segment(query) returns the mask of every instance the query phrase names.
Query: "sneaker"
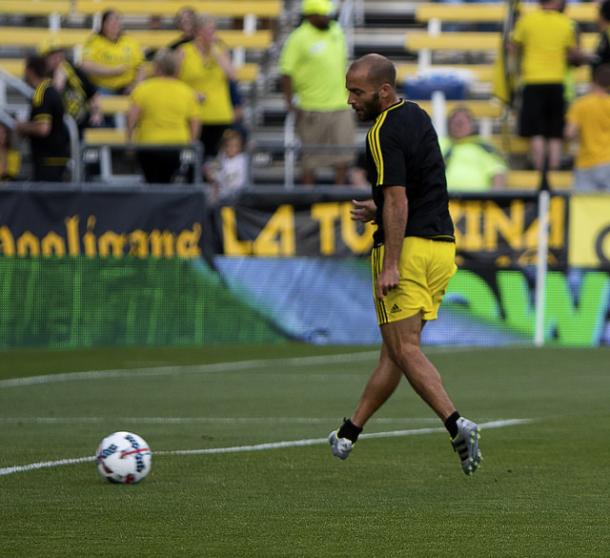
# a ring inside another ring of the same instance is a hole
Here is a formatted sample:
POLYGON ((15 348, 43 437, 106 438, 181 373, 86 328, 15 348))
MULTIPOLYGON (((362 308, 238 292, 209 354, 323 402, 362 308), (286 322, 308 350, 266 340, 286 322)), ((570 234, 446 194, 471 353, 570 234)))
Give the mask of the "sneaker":
POLYGON ((349 455, 352 450, 353 445, 352 441, 346 438, 342 438, 338 437, 338 431, 332 431, 329 435, 328 439, 331 447, 331 451, 334 456, 340 459, 345 460, 349 455))
POLYGON ((470 475, 474 473, 480 465, 482 460, 482 456, 478 446, 480 435, 479 428, 477 424, 467 419, 461 417, 457 420, 458 434, 451 441, 454 450, 458 453, 463 471, 466 475, 470 475))

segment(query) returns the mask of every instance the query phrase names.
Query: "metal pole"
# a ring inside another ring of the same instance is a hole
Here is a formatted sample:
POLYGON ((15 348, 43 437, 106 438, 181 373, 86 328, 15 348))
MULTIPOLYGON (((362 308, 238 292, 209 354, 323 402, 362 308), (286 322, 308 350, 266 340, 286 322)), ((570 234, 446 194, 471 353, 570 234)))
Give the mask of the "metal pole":
POLYGON ((548 253, 549 221, 550 192, 547 190, 540 190, 538 198, 538 221, 539 225, 536 276, 535 293, 535 330, 534 343, 536 347, 540 347, 544 345, 545 339, 545 330, 544 332, 545 317, 546 281, 548 253))
POLYGON ((295 133, 296 114, 291 111, 286 116, 284 128, 284 186, 286 190, 293 190, 295 183, 295 164, 296 156, 295 133))

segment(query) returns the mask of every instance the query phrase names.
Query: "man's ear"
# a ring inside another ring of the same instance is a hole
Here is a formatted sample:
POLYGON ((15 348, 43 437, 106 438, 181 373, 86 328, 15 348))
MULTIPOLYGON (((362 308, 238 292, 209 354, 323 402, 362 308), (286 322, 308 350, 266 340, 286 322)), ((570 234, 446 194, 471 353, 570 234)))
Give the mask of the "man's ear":
POLYGON ((379 92, 381 98, 386 99, 392 96, 393 94, 393 88, 388 83, 384 83, 381 87, 379 92))

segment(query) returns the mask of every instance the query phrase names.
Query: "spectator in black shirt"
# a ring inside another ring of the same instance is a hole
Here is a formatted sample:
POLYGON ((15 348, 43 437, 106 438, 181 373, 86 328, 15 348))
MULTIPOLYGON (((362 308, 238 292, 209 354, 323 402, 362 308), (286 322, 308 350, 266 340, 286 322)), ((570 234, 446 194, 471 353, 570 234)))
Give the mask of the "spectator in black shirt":
POLYGON ((47 67, 54 87, 60 94, 62 98, 65 112, 75 119, 80 135, 87 126, 98 126, 102 124, 103 118, 96 86, 92 83, 84 72, 67 60, 64 48, 56 42, 46 41, 39 49, 39 53, 46 58, 47 67))
POLYGON ((26 60, 25 69, 25 81, 36 90, 31 101, 30 117, 28 121, 16 123, 16 133, 30 138, 33 169, 33 180, 38 181, 60 182, 64 180, 66 167, 70 154, 70 142, 67 128, 64 123, 64 109, 61 97, 48 76, 45 57, 37 56, 31 56, 26 60))
POLYGON ((378 226, 371 258, 375 306, 383 340, 379 361, 352 416, 336 431, 329 433, 332 454, 343 460, 347 457, 367 421, 390 397, 404 375, 417 393, 435 412, 447 428, 465 474, 473 474, 481 462, 477 424, 460 416, 445 389, 438 371, 422 352, 420 346, 422 329, 427 321, 435 319, 449 280, 456 270, 453 225, 448 209, 448 199, 443 160, 435 131, 428 115, 417 104, 399 99, 396 92, 396 69, 388 59, 376 54, 369 54, 353 62, 347 73, 346 86, 349 93, 348 102, 361 120, 375 120, 367 136, 367 156, 373 191, 373 200, 354 202, 352 217, 359 222, 375 221, 378 226))

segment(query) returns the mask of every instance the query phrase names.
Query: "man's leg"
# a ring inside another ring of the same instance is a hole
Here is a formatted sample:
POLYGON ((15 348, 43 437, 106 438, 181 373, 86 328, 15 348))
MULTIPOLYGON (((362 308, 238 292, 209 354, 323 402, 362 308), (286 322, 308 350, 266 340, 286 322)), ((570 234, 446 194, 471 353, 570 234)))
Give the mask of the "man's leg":
POLYGON ((560 168, 563 149, 563 140, 556 138, 552 138, 548 140, 548 170, 556 170, 560 168))
POLYGON ((406 376, 411 385, 421 398, 429 405, 444 423, 451 436, 454 449, 458 453, 463 471, 468 475, 472 474, 479 466, 482 458, 478 446, 479 430, 476 424, 460 416, 445 389, 438 371, 422 352, 420 346, 421 331, 423 322, 421 316, 417 315, 395 322, 388 323, 381 326, 382 336, 391 358, 406 376))
POLYGON ((381 348, 379 361, 377 366, 373 372, 364 390, 356 409, 351 418, 351 422, 357 427, 362 428, 374 413, 383 405, 396 389, 402 377, 402 372, 389 357, 388 352, 384 342, 381 348))
POLYGON ((420 341, 422 326, 422 319, 420 313, 409 318, 382 325, 381 330, 384 343, 388 350, 389 356, 405 375, 411 385, 418 394, 436 413, 444 423, 455 411, 455 407, 449 397, 443 385, 439 372, 423 353, 420 347, 420 341))
POLYGON ((384 343, 381 348, 379 361, 366 386, 351 419, 345 420, 339 429, 330 433, 329 438, 332 454, 341 459, 346 459, 364 426, 373 414, 383 405, 396 389, 402 377, 402 372, 389 357, 387 349, 384 343))
POLYGON ((546 141, 544 137, 540 135, 535 135, 530 140, 530 156, 533 164, 536 170, 541 171, 544 169, 545 162, 546 156, 546 141))

